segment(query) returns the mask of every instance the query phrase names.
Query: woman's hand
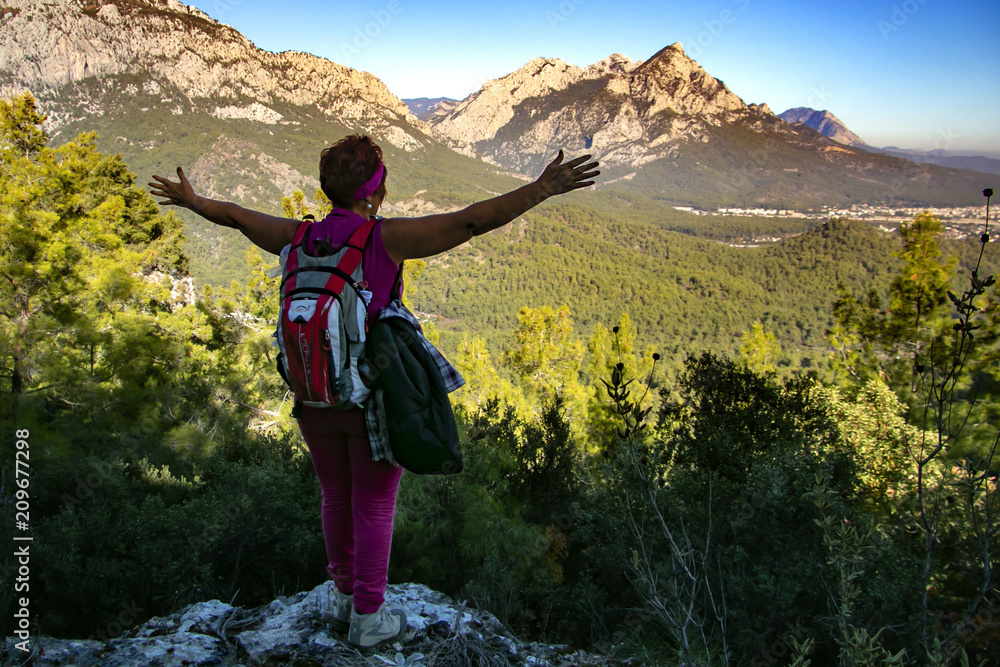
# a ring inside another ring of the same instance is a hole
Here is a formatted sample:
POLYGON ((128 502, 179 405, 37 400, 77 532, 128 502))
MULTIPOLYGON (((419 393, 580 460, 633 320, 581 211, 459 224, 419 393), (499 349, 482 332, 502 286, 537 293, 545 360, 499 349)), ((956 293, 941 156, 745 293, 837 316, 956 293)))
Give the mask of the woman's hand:
POLYGON ((592 185, 594 181, 589 179, 596 177, 601 172, 592 170, 600 164, 596 161, 584 164, 592 155, 586 155, 575 158, 565 163, 562 162, 564 155, 561 148, 558 155, 545 169, 536 182, 542 189, 546 196, 552 196, 566 193, 576 189, 592 185))
POLYGON ((167 199, 158 203, 162 205, 174 205, 187 208, 197 213, 202 213, 201 197, 197 196, 185 175, 181 167, 177 167, 178 183, 156 175, 151 176, 157 183, 148 183, 152 195, 167 199))
POLYGON ((204 218, 218 225, 237 229, 256 245, 262 249, 277 255, 281 252, 282 248, 293 240, 294 234, 301 221, 273 216, 244 208, 232 202, 218 201, 197 195, 185 175, 182 168, 177 167, 178 183, 156 175, 152 177, 156 182, 148 184, 152 195, 165 198, 159 205, 172 205, 187 208, 204 218))

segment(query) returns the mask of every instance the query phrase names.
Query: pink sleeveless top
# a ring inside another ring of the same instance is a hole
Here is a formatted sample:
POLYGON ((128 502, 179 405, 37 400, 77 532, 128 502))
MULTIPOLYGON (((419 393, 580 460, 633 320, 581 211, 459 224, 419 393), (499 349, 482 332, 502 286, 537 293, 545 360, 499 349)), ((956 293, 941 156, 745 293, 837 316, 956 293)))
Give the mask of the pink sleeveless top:
MULTIPOLYGON (((372 294, 372 299, 367 308, 370 322, 373 322, 379 311, 391 302, 391 292, 398 269, 386 249, 381 238, 381 220, 375 224, 369 241, 362 256, 364 277, 372 294)), ((321 221, 312 223, 306 233, 304 241, 306 252, 315 256, 317 250, 313 241, 320 239, 327 241, 334 248, 340 247, 348 241, 353 232, 366 221, 361 215, 342 209, 335 209, 321 221)), ((400 276, 400 295, 402 292, 402 280, 400 276)))

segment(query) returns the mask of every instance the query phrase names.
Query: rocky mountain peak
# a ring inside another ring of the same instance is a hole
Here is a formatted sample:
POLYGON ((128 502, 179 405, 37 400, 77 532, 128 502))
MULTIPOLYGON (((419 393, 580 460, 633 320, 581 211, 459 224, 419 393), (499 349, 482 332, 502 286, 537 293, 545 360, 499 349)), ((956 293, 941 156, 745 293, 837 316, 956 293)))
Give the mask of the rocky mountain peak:
POLYGON ((642 61, 634 62, 620 53, 616 53, 585 68, 584 73, 585 77, 594 78, 608 74, 627 74, 642 63, 642 61))
POLYGON ((662 49, 635 70, 635 80, 631 88, 632 93, 647 101, 650 105, 649 113, 654 114, 663 110, 686 115, 715 115, 728 112, 747 111, 747 106, 743 100, 728 90, 723 83, 710 75, 695 61, 686 55, 680 43, 676 42, 662 49))
POLYGON ((564 89, 579 79, 584 71, 557 58, 543 58, 539 57, 530 60, 518 70, 498 79, 493 80, 484 85, 484 90, 496 91, 509 96, 512 101, 517 103, 531 97, 536 97, 547 94, 552 91, 564 89))
POLYGON ((750 107, 685 54, 680 42, 661 49, 649 60, 634 62, 618 52, 581 70, 560 60, 535 58, 517 71, 492 81, 456 106, 439 112, 428 120, 438 137, 455 149, 530 175, 536 173, 556 148, 597 154, 605 165, 639 166, 670 151, 673 146, 705 135, 699 128, 745 118, 751 123, 769 122, 772 116, 766 106, 750 107))
MULTIPOLYGON (((281 103, 318 107, 323 113, 351 125, 376 128, 400 120, 422 126, 377 77, 308 54, 291 51, 276 54, 259 49, 237 31, 175 0, 30 0, 7 0, 0 22, 0 72, 4 73, 0 94, 7 97, 27 89, 39 98, 47 112, 46 104, 87 82, 99 81, 104 92, 114 92, 116 77, 130 77, 144 87, 176 90, 192 103, 221 108, 250 109, 247 117, 270 119, 281 118, 271 107, 281 103)), ((54 126, 65 119, 73 110, 51 114, 54 126)), ((127 84, 121 83, 126 89, 115 93, 128 95, 127 84)), ((164 104, 173 102, 166 93, 164 104)))
POLYGON ((670 59, 676 56, 680 56, 687 57, 683 49, 682 43, 678 41, 671 44, 665 47, 655 54, 650 60, 654 60, 662 58, 666 59, 670 59))
POLYGON ((857 147, 866 147, 865 142, 859 137, 848 129, 843 122, 833 114, 826 110, 816 110, 804 107, 798 107, 787 110, 778 116, 787 123, 796 124, 801 123, 827 137, 845 145, 857 147))
POLYGON ((445 115, 437 118, 439 133, 447 137, 462 137, 460 142, 451 142, 453 147, 469 155, 475 154, 468 144, 489 139, 514 118, 516 108, 528 99, 544 97, 552 92, 564 90, 581 79, 584 71, 561 60, 538 57, 530 60, 516 71, 488 82, 478 91, 460 102, 445 115))

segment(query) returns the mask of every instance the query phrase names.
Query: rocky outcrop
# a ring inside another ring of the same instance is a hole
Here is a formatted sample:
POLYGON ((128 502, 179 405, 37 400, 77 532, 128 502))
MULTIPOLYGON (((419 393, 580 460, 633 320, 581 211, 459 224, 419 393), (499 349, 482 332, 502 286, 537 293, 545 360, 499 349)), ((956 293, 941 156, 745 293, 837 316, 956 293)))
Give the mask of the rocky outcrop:
POLYGON ((539 667, 621 665, 630 663, 571 649, 565 646, 523 642, 510 635, 496 618, 486 612, 468 607, 420 584, 389 585, 386 595, 388 605, 406 610, 409 628, 401 641, 364 655, 346 643, 346 637, 330 629, 332 582, 326 582, 309 591, 278 599, 263 607, 247 610, 216 600, 194 604, 170 616, 153 618, 112 639, 66 640, 32 636, 28 654, 19 649, 17 638, 7 638, 0 655, 0 665, 32 664, 36 667, 72 665, 79 667, 201 667, 249 667, 278 664, 350 665, 510 665, 531 664, 539 667))
POLYGON ((766 106, 748 105, 686 55, 678 42, 665 48, 646 61, 633 62, 618 53, 582 69, 557 59, 534 59, 512 74, 492 81, 451 109, 443 109, 428 119, 437 137, 463 153, 480 156, 502 166, 534 174, 559 146, 573 153, 586 152, 598 155, 605 166, 638 166, 668 155, 679 143, 705 141, 715 127, 728 122, 760 123, 762 119, 773 123, 774 116, 766 106))
POLYGON ((844 145, 856 147, 866 147, 865 141, 852 132, 833 114, 825 110, 818 110, 802 107, 796 107, 779 114, 779 118, 790 124, 801 123, 827 137, 844 145))
MULTIPOLYGON (((126 74, 140 78, 143 92, 155 94, 163 89, 163 105, 177 105, 168 90, 176 90, 188 101, 219 118, 248 118, 268 125, 281 121, 282 113, 272 108, 283 104, 317 108, 327 116, 351 126, 382 128, 399 125, 421 125, 404 104, 375 76, 305 53, 290 51, 276 54, 259 49, 234 29, 215 21, 197 9, 173 0, 28 0, 7 0, 0 16, 0 96, 9 97, 26 89, 41 99, 54 99, 90 81, 110 80, 126 74)), ((404 138, 395 133, 390 142, 414 147, 415 137, 404 138)), ((56 113, 47 129, 52 130, 66 114, 56 113)))

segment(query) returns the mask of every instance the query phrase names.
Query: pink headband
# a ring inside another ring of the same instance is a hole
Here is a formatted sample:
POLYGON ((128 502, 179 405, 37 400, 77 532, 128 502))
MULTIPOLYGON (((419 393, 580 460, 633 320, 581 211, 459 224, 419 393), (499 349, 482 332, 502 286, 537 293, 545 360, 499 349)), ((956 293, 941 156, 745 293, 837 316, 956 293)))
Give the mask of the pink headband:
POLYGON ((378 188, 381 183, 386 170, 384 165, 380 162, 379 166, 372 178, 354 192, 354 200, 361 200, 370 197, 378 188))

